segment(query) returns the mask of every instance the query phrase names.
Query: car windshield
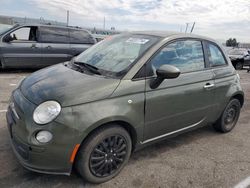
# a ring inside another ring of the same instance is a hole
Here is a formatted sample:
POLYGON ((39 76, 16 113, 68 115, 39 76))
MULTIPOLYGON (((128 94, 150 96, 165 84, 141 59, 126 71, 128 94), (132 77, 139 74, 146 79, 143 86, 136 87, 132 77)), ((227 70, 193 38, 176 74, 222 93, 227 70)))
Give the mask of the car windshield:
POLYGON ((77 57, 75 58, 75 62, 79 64, 88 64, 95 67, 101 73, 106 76, 116 77, 120 78, 125 75, 130 68, 135 64, 138 58, 158 41, 161 39, 155 36, 146 35, 130 34, 124 34, 120 35, 109 37, 97 44, 85 51, 77 57))
POLYGON ((15 26, 3 24, 0 24, 0 35, 1 35, 15 27, 15 26))

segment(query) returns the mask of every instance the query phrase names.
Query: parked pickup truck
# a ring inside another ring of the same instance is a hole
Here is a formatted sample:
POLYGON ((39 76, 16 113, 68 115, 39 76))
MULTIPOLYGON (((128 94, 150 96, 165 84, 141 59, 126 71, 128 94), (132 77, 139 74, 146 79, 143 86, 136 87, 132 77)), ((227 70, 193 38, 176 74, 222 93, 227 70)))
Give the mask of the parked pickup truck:
POLYGON ((96 39, 87 31, 82 29, 71 27, 49 25, 33 24, 26 25, 16 25, 1 32, 0 35, 0 68, 40 68, 63 62, 70 60, 72 57, 76 56, 91 46, 96 43, 96 39))
POLYGON ((244 66, 250 66, 250 55, 249 50, 243 49, 233 49, 229 51, 228 54, 231 61, 236 70, 240 70, 243 69, 244 66))

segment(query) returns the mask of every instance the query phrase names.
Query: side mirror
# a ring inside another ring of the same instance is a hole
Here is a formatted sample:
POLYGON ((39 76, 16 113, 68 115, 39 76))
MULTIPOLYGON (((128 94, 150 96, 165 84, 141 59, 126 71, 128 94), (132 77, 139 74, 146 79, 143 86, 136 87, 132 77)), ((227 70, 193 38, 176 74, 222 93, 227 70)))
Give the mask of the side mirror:
POLYGON ((163 79, 172 79, 176 78, 180 75, 180 71, 177 67, 169 65, 163 65, 156 70, 157 77, 159 77, 163 79))
POLYGON ((13 39, 9 34, 4 37, 4 42, 9 42, 13 41, 13 39))
POLYGON ((180 75, 180 71, 177 67, 170 65, 163 65, 156 70, 157 78, 151 82, 150 87, 153 89, 157 88, 162 82, 165 79, 172 79, 176 78, 180 75))

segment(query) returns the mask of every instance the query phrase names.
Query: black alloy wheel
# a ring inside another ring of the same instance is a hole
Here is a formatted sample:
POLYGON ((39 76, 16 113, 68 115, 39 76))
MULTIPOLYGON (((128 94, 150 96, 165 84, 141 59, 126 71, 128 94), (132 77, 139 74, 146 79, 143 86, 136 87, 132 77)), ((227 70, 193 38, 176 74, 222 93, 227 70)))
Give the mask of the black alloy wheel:
POLYGON ((238 120, 240 114, 241 106, 240 101, 237 99, 232 99, 227 105, 222 114, 215 124, 213 125, 216 130, 220 132, 227 133, 225 132, 230 132, 235 126, 238 120))
POLYGON ((128 132, 122 127, 118 125, 111 124, 104 127, 98 129, 88 136, 88 137, 81 146, 78 152, 76 159, 75 166, 77 171, 83 178, 89 182, 94 183, 102 183, 107 181, 119 174, 128 161, 132 150, 132 143, 131 138, 128 132))
POLYGON ((128 151, 126 140, 121 136, 119 135, 115 135, 109 137, 105 139, 95 147, 91 154, 90 159, 90 169, 93 174, 94 175, 98 177, 105 177, 110 175, 114 173, 121 165, 125 159, 125 157, 128 151))
POLYGON ((237 107, 236 105, 232 105, 228 107, 225 112, 224 118, 224 122, 225 126, 227 129, 231 129, 232 125, 233 126, 236 119, 237 113, 237 107))

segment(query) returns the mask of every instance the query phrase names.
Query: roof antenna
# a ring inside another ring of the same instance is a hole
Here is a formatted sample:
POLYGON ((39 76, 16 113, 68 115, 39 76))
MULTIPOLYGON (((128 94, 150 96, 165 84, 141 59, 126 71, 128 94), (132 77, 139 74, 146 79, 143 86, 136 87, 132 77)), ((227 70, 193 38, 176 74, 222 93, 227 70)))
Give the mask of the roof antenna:
POLYGON ((190 33, 192 33, 195 26, 195 22, 194 22, 191 30, 190 33))

